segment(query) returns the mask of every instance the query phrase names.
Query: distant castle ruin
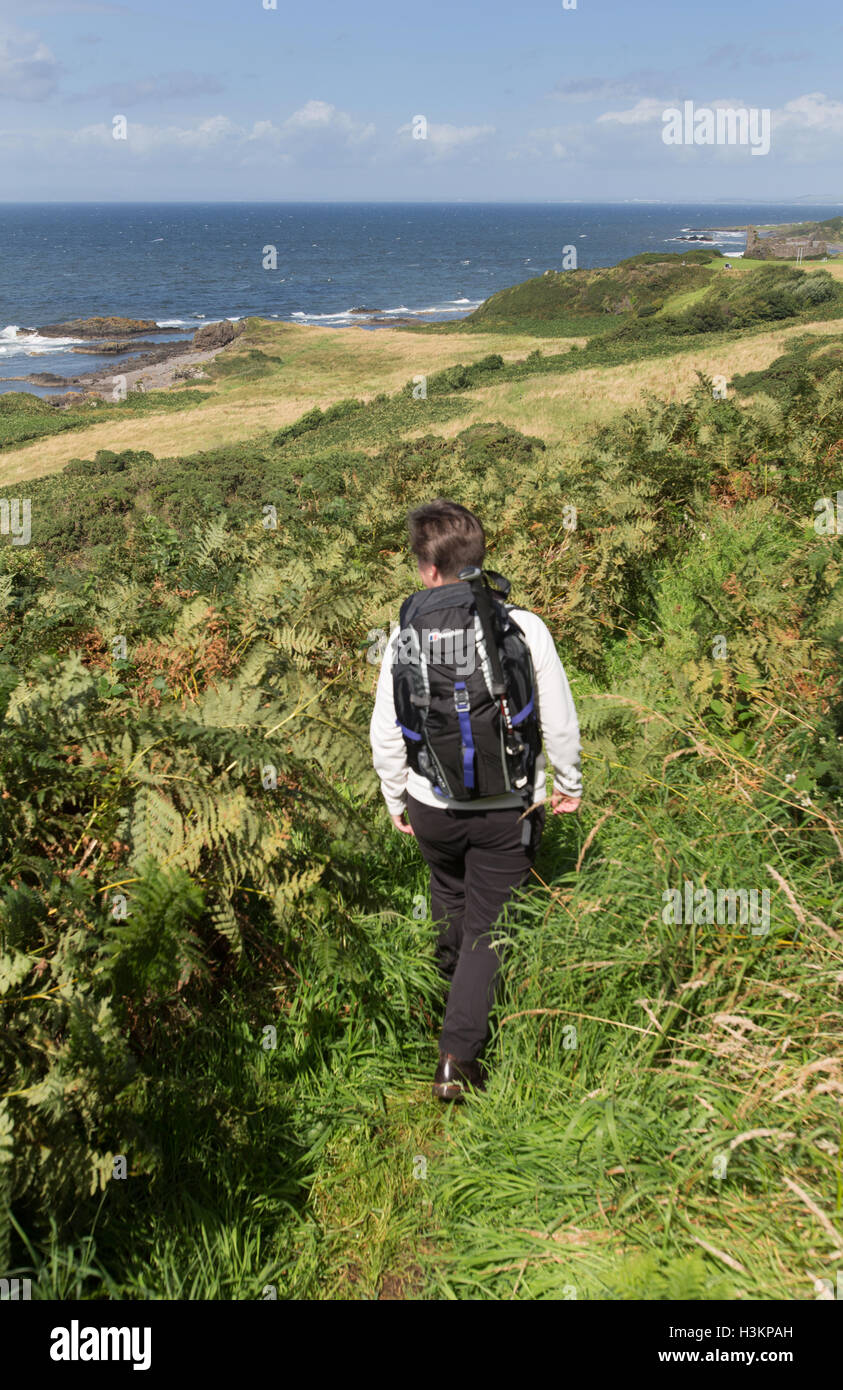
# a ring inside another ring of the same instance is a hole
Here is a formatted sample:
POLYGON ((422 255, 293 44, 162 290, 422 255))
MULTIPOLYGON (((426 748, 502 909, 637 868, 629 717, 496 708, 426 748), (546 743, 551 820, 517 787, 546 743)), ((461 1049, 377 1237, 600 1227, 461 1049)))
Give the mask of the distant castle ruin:
POLYGON ((828 246, 824 240, 809 237, 789 236, 777 237, 773 236, 760 238, 755 227, 748 227, 745 258, 766 260, 777 259, 797 260, 801 251, 801 259, 815 259, 828 255, 828 246))

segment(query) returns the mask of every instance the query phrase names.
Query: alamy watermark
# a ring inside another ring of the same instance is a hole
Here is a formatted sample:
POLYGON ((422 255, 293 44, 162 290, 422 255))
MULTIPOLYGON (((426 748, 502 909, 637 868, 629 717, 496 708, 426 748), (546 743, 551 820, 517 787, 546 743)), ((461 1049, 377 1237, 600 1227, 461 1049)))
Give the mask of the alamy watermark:
POLYGON ((20 1278, 1 1277, 0 1282, 0 1301, 30 1301, 32 1296, 32 1282, 30 1278, 20 1278))
POLYGON ((133 1363, 133 1370, 147 1370, 151 1364, 151 1345, 152 1335, 150 1327, 122 1326, 101 1327, 82 1325, 74 1318, 68 1326, 57 1326, 52 1329, 50 1355, 52 1361, 123 1361, 133 1363))
POLYGON ((835 497, 826 497, 818 499, 813 506, 813 511, 818 514, 814 519, 813 526, 817 535, 843 535, 843 490, 838 490, 835 497))
POLYGON ((12 535, 12 545, 28 545, 31 538, 31 499, 8 498, 0 498, 0 535, 12 535))
MULTIPOLYGON (((396 643, 395 653, 397 661, 404 665, 413 663, 414 642, 417 638, 428 665, 441 665, 454 666, 460 676, 473 674, 475 667, 475 633, 473 628, 446 629, 424 628, 418 632, 414 629, 402 629, 396 643)), ((381 663, 387 645, 398 628, 398 623, 393 621, 390 626, 389 638, 383 629, 370 630, 367 634, 367 641, 371 644, 367 652, 367 661, 371 664, 381 663)))
POLYGON ((681 107, 666 108, 662 114, 663 127, 661 140, 668 145, 750 145, 752 155, 766 155, 770 149, 771 113, 770 108, 725 108, 695 107, 693 100, 686 100, 681 107))
POLYGON ((719 888, 714 890, 704 885, 696 888, 692 880, 685 880, 682 890, 666 888, 661 896, 665 905, 662 910, 662 920, 665 924, 728 925, 752 923, 752 936, 768 935, 770 916, 770 889, 719 888))

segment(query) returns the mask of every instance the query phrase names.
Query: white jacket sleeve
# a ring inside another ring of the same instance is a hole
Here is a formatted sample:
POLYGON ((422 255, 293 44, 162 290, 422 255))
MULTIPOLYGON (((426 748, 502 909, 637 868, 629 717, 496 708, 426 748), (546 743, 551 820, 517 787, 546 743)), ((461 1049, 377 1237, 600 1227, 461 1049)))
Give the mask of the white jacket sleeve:
POLYGON ((577 715, 568 680, 549 629, 538 615, 525 610, 515 610, 512 616, 522 629, 529 644, 536 677, 538 709, 544 747, 554 772, 553 789, 571 797, 581 797, 582 791, 580 734, 577 715))
POLYGON ((409 768, 403 736, 396 723, 393 691, 392 666, 394 647, 399 634, 396 626, 387 644, 383 655, 377 687, 374 709, 370 723, 370 742, 372 747, 374 768, 380 780, 381 789, 390 815, 401 814, 407 803, 406 785, 409 768))

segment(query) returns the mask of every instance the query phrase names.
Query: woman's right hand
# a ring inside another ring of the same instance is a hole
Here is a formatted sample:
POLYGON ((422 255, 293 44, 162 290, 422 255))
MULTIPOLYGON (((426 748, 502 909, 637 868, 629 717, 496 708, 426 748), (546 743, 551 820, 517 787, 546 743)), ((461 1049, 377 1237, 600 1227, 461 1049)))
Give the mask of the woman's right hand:
POLYGON ((413 835, 415 833, 410 825, 404 821, 405 811, 391 816, 392 824, 402 833, 413 835))

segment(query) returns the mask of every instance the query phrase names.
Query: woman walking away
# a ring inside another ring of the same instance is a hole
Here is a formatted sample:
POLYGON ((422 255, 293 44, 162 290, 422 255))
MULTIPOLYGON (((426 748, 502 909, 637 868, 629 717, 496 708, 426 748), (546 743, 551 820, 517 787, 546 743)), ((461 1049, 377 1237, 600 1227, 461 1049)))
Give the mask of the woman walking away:
POLYGON ((545 824, 546 766, 542 743, 554 775, 550 803, 553 814, 576 812, 582 795, 579 726, 569 684, 549 629, 537 615, 506 602, 510 583, 492 571, 484 571, 485 535, 480 519, 456 502, 438 499, 413 511, 408 520, 410 544, 424 589, 407 599, 384 653, 370 728, 373 762, 394 827, 414 836, 430 871, 431 916, 438 929, 436 956, 439 970, 450 987, 432 1090, 436 1098, 460 1099, 467 1087, 484 1088, 487 1072, 480 1057, 489 1035, 488 1022, 501 965, 491 932, 511 894, 527 881, 545 824))

